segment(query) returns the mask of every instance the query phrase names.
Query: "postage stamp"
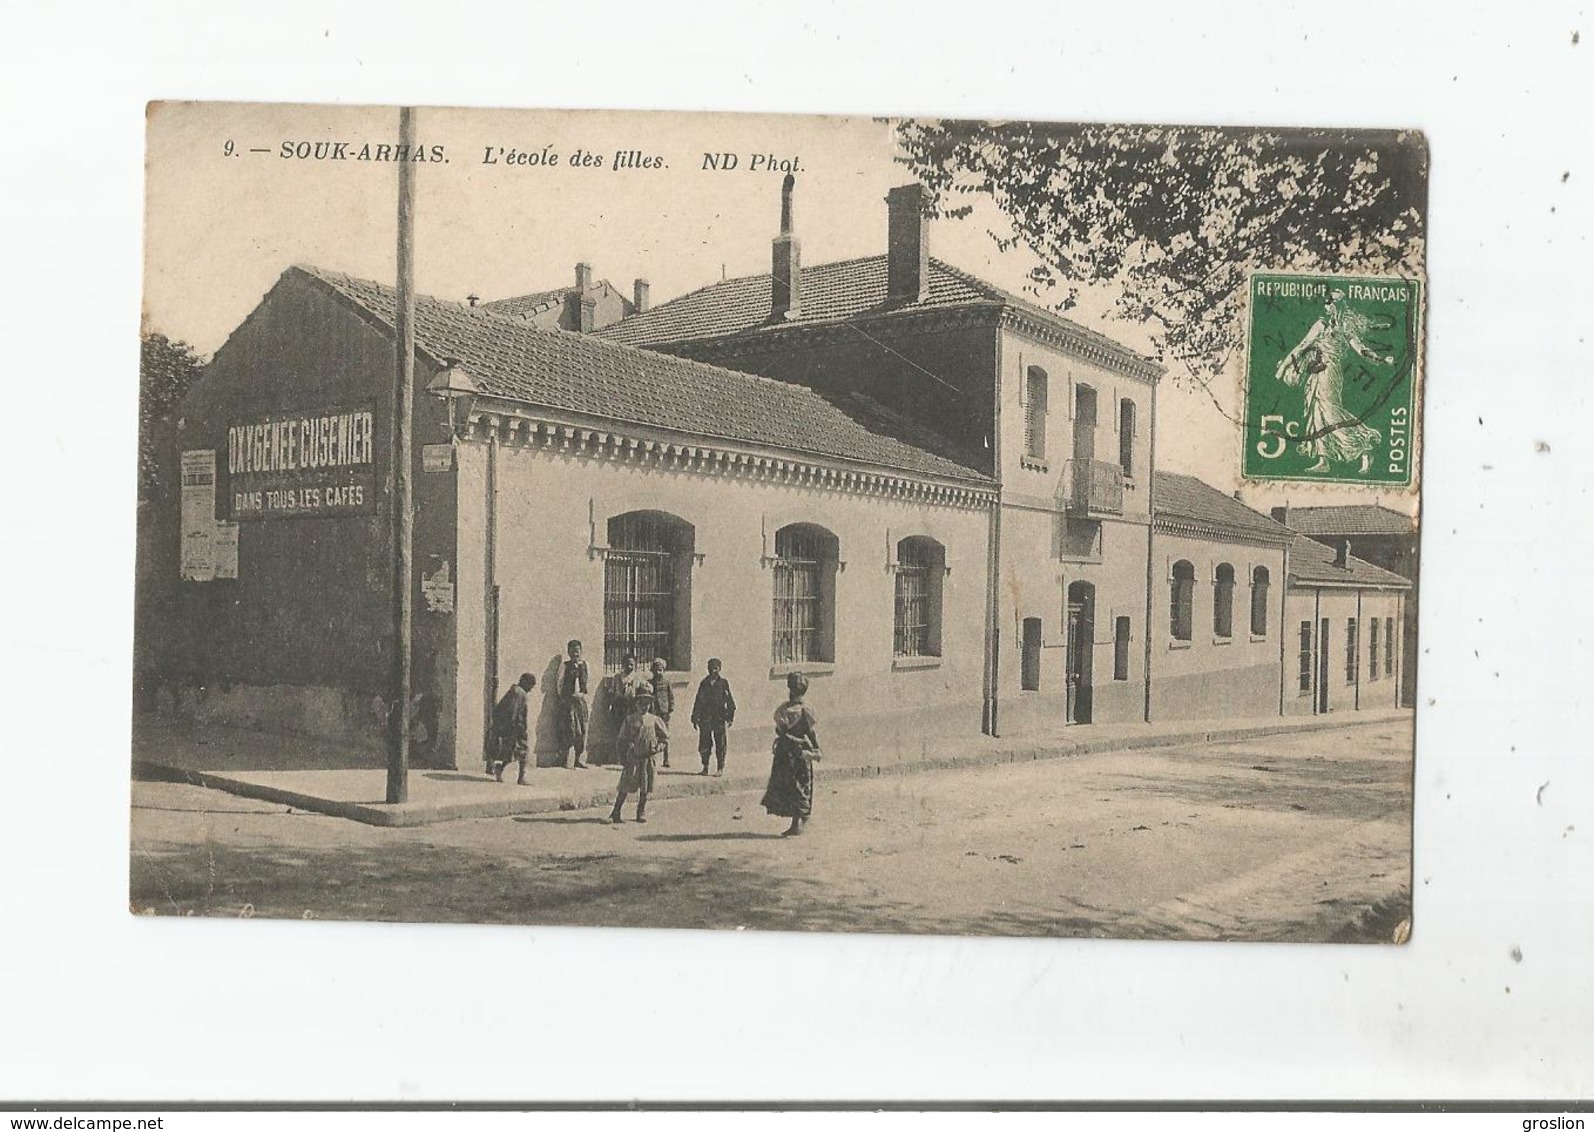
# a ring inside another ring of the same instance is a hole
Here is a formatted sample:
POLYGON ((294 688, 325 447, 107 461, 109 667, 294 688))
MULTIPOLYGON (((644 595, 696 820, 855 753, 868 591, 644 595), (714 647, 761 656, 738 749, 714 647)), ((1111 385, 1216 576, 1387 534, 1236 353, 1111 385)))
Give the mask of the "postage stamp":
POLYGON ((1248 478, 1408 486, 1412 479, 1415 398, 1420 352, 1421 284, 1415 279, 1303 274, 1255 274, 1251 280, 1248 324, 1243 474, 1248 478))

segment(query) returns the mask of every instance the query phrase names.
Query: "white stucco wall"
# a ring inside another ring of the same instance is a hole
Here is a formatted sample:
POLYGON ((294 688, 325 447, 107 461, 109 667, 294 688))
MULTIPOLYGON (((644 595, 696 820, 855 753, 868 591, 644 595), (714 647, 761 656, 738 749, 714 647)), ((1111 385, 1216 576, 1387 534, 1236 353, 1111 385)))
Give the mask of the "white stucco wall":
MULTIPOLYGON (((554 684, 567 639, 582 639, 595 682, 603 675, 603 559, 591 547, 605 543, 608 518, 636 510, 663 511, 692 525, 699 562, 691 569, 690 670, 675 674, 678 720, 671 729, 676 752, 696 745, 686 716, 709 656, 720 658, 739 704, 733 751, 767 750, 769 716, 785 695, 784 670, 774 670, 771 655, 773 571, 762 559, 774 551, 775 531, 794 521, 817 524, 837 537, 842 568, 836 577, 834 664, 813 667, 808 700, 819 717, 825 746, 914 744, 927 728, 980 734, 987 592, 988 511, 571 455, 553 450, 499 446, 496 575, 501 589, 499 687, 528 670, 540 680, 534 696, 536 747, 546 760, 555 747, 554 684), (944 544, 949 571, 944 580, 941 659, 906 668, 893 662, 894 574, 889 570, 891 547, 909 535, 926 535, 944 544)), ((462 766, 480 746, 484 715, 487 611, 484 511, 487 446, 473 441, 459 451, 459 729, 462 766)), ((600 755, 606 731, 600 720, 594 736, 600 755)))

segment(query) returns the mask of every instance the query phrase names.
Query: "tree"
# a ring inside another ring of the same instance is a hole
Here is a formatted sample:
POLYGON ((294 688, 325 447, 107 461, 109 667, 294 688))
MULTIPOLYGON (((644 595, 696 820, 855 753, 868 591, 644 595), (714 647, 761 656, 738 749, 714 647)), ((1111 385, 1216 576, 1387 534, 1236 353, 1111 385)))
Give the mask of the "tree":
POLYGON ((141 340, 139 419, 139 499, 145 501, 172 487, 173 461, 162 442, 163 425, 202 372, 204 363, 192 346, 182 341, 174 341, 160 333, 145 333, 141 340))
POLYGON ((1164 360, 1178 362, 1203 386, 1222 370, 1244 337, 1243 314, 1248 274, 1256 269, 1411 275, 1422 262, 1428 155, 1422 135, 1408 132, 1246 129, 907 120, 898 123, 900 158, 932 192, 939 216, 966 217, 973 205, 952 203, 978 193, 988 197, 1007 215, 1015 235, 995 238, 1004 251, 1021 242, 1043 262, 1031 275, 1037 293, 1063 287, 1057 308, 1072 308, 1083 284, 1114 287, 1116 317, 1147 324, 1164 360))

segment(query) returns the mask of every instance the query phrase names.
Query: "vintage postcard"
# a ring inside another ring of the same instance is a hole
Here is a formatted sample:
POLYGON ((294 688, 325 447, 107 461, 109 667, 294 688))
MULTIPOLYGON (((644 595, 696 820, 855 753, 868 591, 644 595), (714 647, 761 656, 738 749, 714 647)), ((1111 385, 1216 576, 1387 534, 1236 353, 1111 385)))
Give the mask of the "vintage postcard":
POLYGON ((131 903, 134 913, 562 925, 1399 943, 1409 934, 1428 148, 1416 132, 158 102, 149 107, 138 507, 131 903))

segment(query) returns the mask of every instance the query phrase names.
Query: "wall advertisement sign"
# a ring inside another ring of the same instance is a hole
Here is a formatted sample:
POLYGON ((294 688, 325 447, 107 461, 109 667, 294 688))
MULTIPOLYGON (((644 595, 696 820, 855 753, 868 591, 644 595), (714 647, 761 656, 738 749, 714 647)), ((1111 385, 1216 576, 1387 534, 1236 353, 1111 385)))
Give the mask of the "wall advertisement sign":
POLYGON ((320 517, 374 513, 376 504, 374 450, 374 413, 369 407, 280 413, 236 423, 227 429, 228 511, 234 521, 295 517, 320 517))

